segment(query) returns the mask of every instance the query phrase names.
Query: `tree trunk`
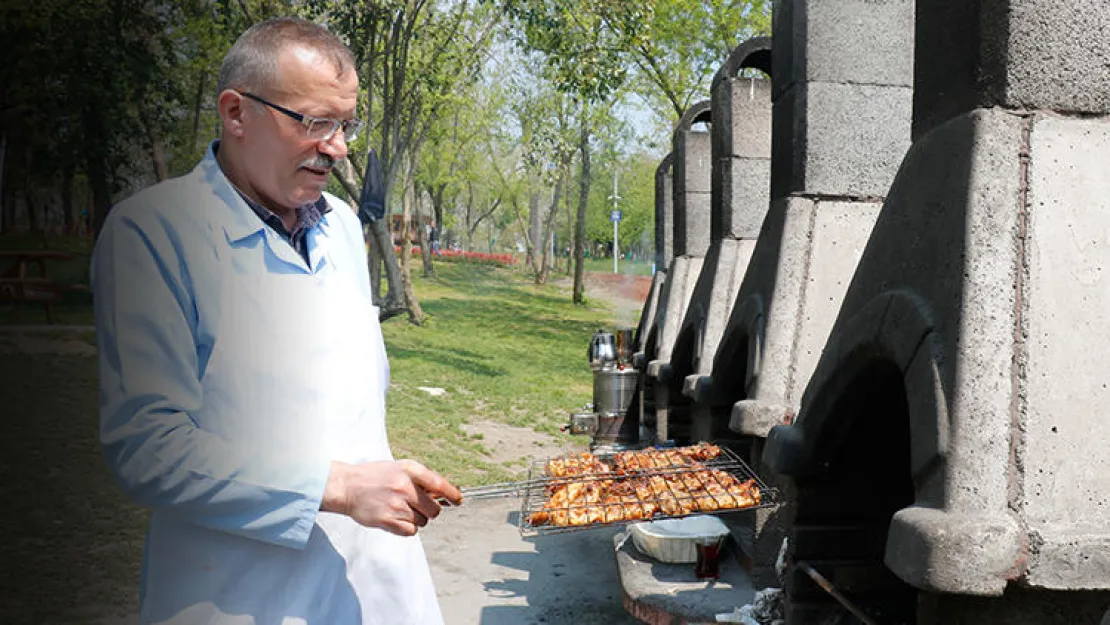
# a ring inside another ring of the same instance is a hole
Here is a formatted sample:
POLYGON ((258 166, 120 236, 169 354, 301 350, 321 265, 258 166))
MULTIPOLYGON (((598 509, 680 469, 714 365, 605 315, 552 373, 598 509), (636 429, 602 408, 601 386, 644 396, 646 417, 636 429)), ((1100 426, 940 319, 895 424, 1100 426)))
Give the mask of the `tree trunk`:
POLYGON ((405 185, 402 196, 401 255, 400 264, 403 293, 408 309, 410 323, 419 326, 425 322, 425 316, 414 293, 411 272, 411 253, 412 249, 410 225, 412 216, 412 204, 415 196, 412 163, 410 163, 405 179, 405 185))
POLYGON ((540 275, 542 268, 537 248, 543 236, 542 228, 543 220, 540 205, 540 192, 532 191, 529 195, 528 207, 529 215, 528 231, 526 239, 526 261, 532 268, 536 283, 540 283, 540 275))
POLYGON ((551 260, 551 238, 553 234, 554 217, 558 214, 558 209, 563 192, 563 187, 565 183, 565 175, 561 174, 556 182, 550 207, 545 220, 541 223, 541 230, 537 240, 540 247, 539 254, 540 258, 539 269, 536 279, 536 284, 545 284, 548 278, 551 260))
POLYGON ((86 167, 92 192, 91 222, 94 238, 98 236, 112 204, 112 195, 109 166, 107 161, 105 137, 97 103, 91 102, 86 105, 84 116, 88 135, 91 139, 90 144, 97 147, 85 151, 86 167))
POLYGON ((589 142, 590 134, 588 108, 584 102, 581 113, 580 143, 579 148, 581 155, 581 172, 579 202, 576 219, 574 247, 575 262, 573 294, 573 304, 584 304, 584 251, 586 231, 586 216, 590 182, 590 151, 589 142))
POLYGON ((435 269, 432 261, 431 244, 427 229, 425 226, 423 216, 423 194, 414 187, 414 213, 423 264, 423 277, 428 278, 435 277, 435 269))
POLYGON ((74 233, 74 169, 73 165, 67 163, 62 174, 61 202, 64 230, 65 234, 70 235, 74 233))
POLYGON ((147 111, 143 110, 141 114, 142 118, 142 122, 145 128, 147 136, 149 153, 152 163, 152 167, 157 183, 166 180, 169 176, 161 134, 156 124, 147 111))
POLYGON ((190 145, 192 150, 198 150, 197 143, 199 139, 199 133, 203 100, 206 90, 206 86, 207 72, 201 72, 194 101, 194 112, 190 145))
MULTIPOLYGON (((573 241, 574 235, 575 222, 573 216, 573 202, 572 193, 566 193, 564 202, 566 211, 566 240, 569 244, 573 241)), ((572 275, 574 264, 572 261, 573 251, 573 245, 569 245, 567 251, 566 264, 564 268, 564 273, 568 276, 572 275)))
POLYGON ((381 306, 382 300, 381 292, 382 272, 382 268, 383 264, 381 255, 371 226, 364 227, 364 237, 367 242, 368 253, 367 258, 369 272, 371 285, 372 298, 375 305, 381 306))
POLYGON ((6 134, 0 142, 0 234, 7 233, 13 231, 15 213, 14 208, 15 195, 12 190, 11 180, 13 179, 9 171, 14 161, 8 158, 8 144, 6 134))

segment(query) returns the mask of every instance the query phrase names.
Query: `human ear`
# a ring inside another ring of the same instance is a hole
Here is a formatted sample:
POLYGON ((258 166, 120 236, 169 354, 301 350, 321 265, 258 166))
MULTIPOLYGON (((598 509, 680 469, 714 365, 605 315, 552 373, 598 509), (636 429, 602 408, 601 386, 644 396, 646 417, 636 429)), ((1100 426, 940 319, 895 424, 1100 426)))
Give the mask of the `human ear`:
POLYGON ((217 106, 221 121, 222 128, 225 134, 237 137, 242 137, 244 133, 244 120, 246 109, 243 96, 231 89, 227 89, 219 94, 217 100, 217 106))

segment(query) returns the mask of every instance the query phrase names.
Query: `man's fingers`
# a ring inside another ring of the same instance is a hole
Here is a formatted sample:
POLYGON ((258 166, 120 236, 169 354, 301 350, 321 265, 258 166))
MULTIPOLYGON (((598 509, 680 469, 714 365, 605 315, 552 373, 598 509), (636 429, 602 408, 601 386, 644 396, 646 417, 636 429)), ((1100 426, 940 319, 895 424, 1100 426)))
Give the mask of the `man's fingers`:
POLYGON ((417 486, 414 499, 409 503, 414 512, 429 519, 435 518, 439 515, 441 508, 431 497, 428 493, 417 486))
POLYGON ((416 485, 433 496, 439 496, 444 498, 454 505, 461 505, 463 497, 459 489, 435 472, 414 461, 401 461, 401 465, 416 485))

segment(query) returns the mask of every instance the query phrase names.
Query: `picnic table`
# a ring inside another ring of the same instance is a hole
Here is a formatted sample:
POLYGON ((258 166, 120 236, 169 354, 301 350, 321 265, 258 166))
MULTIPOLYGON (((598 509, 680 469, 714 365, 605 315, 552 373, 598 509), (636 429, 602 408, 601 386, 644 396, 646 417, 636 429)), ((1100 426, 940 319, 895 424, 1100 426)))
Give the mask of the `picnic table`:
POLYGON ((23 303, 40 303, 45 306, 48 323, 53 324, 52 305, 61 303, 65 290, 84 290, 81 286, 64 285, 50 278, 47 269, 47 260, 64 261, 73 260, 74 256, 63 252, 48 250, 25 250, 23 251, 0 251, 0 266, 7 266, 0 274, 0 300, 14 302, 16 309, 16 320, 19 320, 23 303), (38 269, 34 275, 30 270, 33 265, 38 269))

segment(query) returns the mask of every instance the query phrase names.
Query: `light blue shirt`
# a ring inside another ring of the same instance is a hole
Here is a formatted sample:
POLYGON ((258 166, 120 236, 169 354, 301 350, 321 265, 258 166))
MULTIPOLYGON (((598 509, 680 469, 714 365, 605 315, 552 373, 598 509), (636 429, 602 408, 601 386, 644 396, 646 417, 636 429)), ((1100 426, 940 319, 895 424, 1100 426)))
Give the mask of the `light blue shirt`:
POLYGON ((318 512, 331 461, 362 462, 391 459, 383 418, 389 374, 376 308, 372 305, 361 225, 351 208, 325 193, 332 209, 308 235, 309 263, 250 210, 221 172, 211 149, 191 174, 153 186, 112 209, 98 238, 91 267, 99 350, 102 448, 110 470, 128 498, 153 510, 144 556, 141 601, 141 622, 442 624, 421 542, 359 526, 346 517, 318 512))

